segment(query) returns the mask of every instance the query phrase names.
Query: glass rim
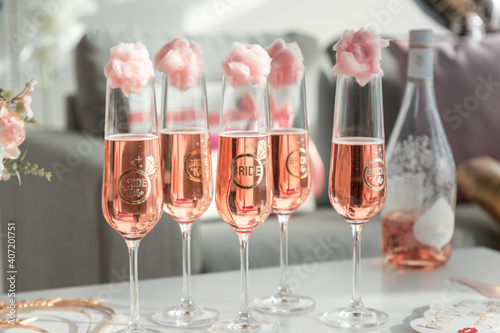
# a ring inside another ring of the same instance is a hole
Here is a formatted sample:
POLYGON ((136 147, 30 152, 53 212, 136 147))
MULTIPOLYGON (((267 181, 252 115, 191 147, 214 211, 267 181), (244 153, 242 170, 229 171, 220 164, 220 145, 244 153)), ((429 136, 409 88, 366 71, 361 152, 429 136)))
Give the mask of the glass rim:
MULTIPOLYGON (((335 74, 337 80, 341 79, 354 80, 357 82, 357 78, 355 76, 344 74, 335 74)), ((365 85, 366 86, 372 82, 373 81, 377 80, 382 79, 383 75, 383 72, 375 74, 371 74, 373 75, 371 78, 365 85)))
POLYGON ((265 79, 266 81, 266 83, 269 79, 269 76, 267 75, 247 75, 243 74, 231 75, 223 74, 222 77, 223 79, 229 77, 241 77, 248 78, 261 79, 265 79))
POLYGON ((148 76, 144 76, 136 75, 138 76, 129 77, 125 77, 109 76, 111 77, 105 76, 107 80, 112 79, 130 80, 133 79, 148 79, 148 81, 153 80, 155 79, 155 75, 148 76))
POLYGON ((163 72, 158 70, 160 72, 160 76, 165 79, 166 78, 177 77, 181 76, 196 77, 206 77, 206 72, 194 73, 181 73, 167 74, 163 72))

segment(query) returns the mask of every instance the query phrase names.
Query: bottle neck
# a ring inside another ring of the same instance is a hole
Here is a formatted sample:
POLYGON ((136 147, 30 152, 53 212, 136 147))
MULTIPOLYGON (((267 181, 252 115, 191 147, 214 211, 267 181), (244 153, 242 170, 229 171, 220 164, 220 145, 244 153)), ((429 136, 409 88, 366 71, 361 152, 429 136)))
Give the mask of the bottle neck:
POLYGON ((424 47, 420 46, 411 46, 409 50, 408 65, 408 80, 414 81, 418 81, 423 80, 432 83, 433 79, 433 51, 432 46, 428 46, 424 47))

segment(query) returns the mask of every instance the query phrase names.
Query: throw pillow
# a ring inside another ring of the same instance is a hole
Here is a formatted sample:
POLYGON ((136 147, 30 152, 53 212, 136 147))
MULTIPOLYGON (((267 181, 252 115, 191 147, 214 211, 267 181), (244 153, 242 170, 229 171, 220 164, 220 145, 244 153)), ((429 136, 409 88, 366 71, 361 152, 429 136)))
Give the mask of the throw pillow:
POLYGON ((500 223, 500 162, 490 157, 479 157, 467 161, 459 165, 457 172, 458 185, 465 196, 472 201, 478 204, 490 214, 500 223))

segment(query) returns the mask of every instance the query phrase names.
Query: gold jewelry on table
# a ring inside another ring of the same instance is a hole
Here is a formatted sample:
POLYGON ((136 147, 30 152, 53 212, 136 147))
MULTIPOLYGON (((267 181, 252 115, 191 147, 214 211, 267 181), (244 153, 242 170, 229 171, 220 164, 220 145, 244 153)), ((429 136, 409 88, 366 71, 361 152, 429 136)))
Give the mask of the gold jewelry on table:
MULTIPOLYGON (((85 315, 89 320, 89 324, 86 333, 89 333, 92 325, 92 319, 90 314, 79 308, 87 308, 103 312, 109 316, 109 319, 100 327, 98 332, 102 332, 113 322, 115 313, 111 308, 98 304, 106 300, 104 299, 95 300, 90 298, 82 299, 73 299, 54 298, 50 299, 39 299, 32 301, 20 301, 15 303, 16 317, 22 310, 53 309, 76 312, 85 315)), ((13 328, 13 327, 45 333, 50 333, 37 327, 26 325, 39 319, 35 317, 24 319, 17 317, 13 319, 0 319, 0 327, 9 328, 13 328)), ((10 303, 0 302, 0 314, 6 314, 11 310, 10 303)))

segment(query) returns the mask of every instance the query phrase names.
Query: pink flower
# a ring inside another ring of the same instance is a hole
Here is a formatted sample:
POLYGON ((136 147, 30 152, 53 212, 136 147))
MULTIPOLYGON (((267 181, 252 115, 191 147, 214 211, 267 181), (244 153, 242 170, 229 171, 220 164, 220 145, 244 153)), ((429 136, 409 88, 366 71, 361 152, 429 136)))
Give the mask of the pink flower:
POLYGON ((357 31, 349 30, 344 31, 340 40, 334 45, 333 49, 337 51, 336 56, 337 63, 333 68, 334 73, 355 77, 358 83, 362 86, 366 85, 370 81, 372 77, 382 73, 380 66, 381 53, 381 49, 388 46, 389 42, 380 38, 376 33, 370 30, 362 29, 357 31))
POLYGON ((0 142, 2 145, 5 152, 4 158, 15 159, 19 158, 20 152, 18 146, 24 141, 25 137, 24 120, 22 116, 15 112, 10 111, 4 104, 0 109, 0 142))
POLYGON ((239 43, 235 43, 231 51, 221 64, 227 76, 228 82, 236 89, 245 85, 255 84, 262 85, 263 83, 258 77, 263 76, 265 77, 269 75, 271 66, 271 59, 266 51, 259 45, 250 45, 239 43))
POLYGON ((282 39, 278 39, 266 49, 270 57, 272 58, 271 67, 269 78, 271 85, 277 89, 281 89, 289 85, 295 85, 302 79, 304 72, 303 56, 299 47, 295 42, 286 44, 282 39))
POLYGON ((36 84, 36 81, 32 81, 21 96, 20 98, 22 102, 27 114, 27 118, 29 119, 33 117, 33 112, 30 105, 32 101, 32 99, 31 95, 33 94, 34 90, 33 86, 36 84))
POLYGON ((196 75, 203 73, 204 62, 203 57, 203 51, 200 45, 193 41, 188 41, 182 38, 176 38, 163 46, 158 52, 155 57, 155 65, 158 70, 169 76, 172 85, 178 88, 179 90, 184 91, 194 86, 197 79, 196 75))
POLYGON ((128 97, 130 93, 140 93, 147 82, 154 77, 154 71, 152 63, 149 57, 148 51, 142 43, 138 42, 136 43, 120 43, 116 46, 110 49, 111 57, 104 70, 105 75, 109 80, 112 88, 121 88, 124 95, 128 97))

